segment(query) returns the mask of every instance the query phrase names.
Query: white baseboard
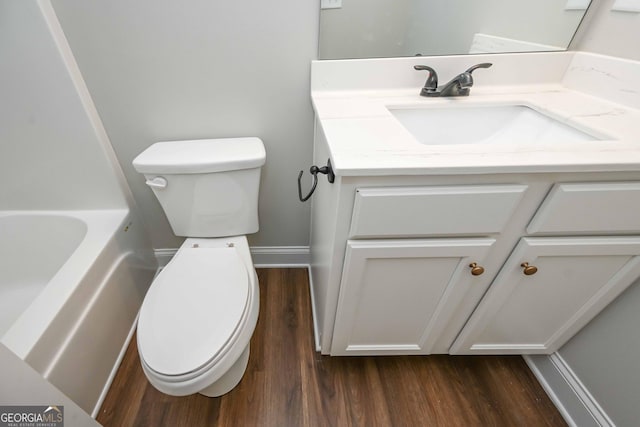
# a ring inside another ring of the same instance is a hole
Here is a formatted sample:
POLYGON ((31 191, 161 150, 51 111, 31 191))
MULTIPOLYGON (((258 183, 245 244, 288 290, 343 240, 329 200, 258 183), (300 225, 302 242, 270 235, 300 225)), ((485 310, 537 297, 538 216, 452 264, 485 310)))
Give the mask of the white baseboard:
POLYGON ((154 254, 158 262, 159 270, 165 267, 177 252, 179 250, 176 248, 168 248, 164 249, 155 249, 154 254))
POLYGON ((250 249, 255 267, 264 268, 289 267, 308 267, 310 260, 310 250, 309 246, 276 246, 272 247, 251 247, 250 249))
MULTIPOLYGON (((310 250, 308 246, 276 246, 270 247, 262 246, 250 247, 250 249, 255 267, 260 268, 293 267, 308 267, 310 260, 310 250)), ((161 268, 165 266, 177 252, 179 248, 170 248, 166 249, 156 249, 154 252, 159 264, 161 268)))
POLYGON ((589 426, 615 427, 615 425, 564 359, 557 353, 547 356, 535 356, 525 355, 523 358, 564 418, 569 425, 582 427, 589 426))

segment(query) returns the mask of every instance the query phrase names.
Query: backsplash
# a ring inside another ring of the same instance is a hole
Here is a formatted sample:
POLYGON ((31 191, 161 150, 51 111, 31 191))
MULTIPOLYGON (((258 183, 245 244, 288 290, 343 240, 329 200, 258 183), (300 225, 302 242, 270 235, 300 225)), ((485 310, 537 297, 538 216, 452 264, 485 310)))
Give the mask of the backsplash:
POLYGON ((485 86, 536 84, 560 84, 573 56, 572 52, 554 52, 548 53, 504 54, 393 58, 350 60, 312 61, 311 91, 370 90, 401 89, 420 89, 428 76, 424 71, 415 71, 412 66, 420 64, 428 65, 434 68, 443 83, 476 63, 490 62, 494 64, 492 68, 474 76, 476 90, 485 86))
POLYGON ((572 53, 573 58, 561 83, 566 87, 572 89, 633 108, 640 109, 640 82, 637 78, 640 74, 640 62, 614 57, 582 52, 572 53))

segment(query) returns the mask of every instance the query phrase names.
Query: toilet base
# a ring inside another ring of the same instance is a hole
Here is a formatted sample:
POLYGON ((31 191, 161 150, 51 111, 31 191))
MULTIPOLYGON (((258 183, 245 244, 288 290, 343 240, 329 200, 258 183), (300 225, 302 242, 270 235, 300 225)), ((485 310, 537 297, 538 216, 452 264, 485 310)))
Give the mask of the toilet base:
POLYGON ((248 364, 250 349, 250 344, 247 344, 245 349, 238 359, 225 374, 212 384, 198 393, 208 397, 219 397, 231 391, 241 380, 248 364))

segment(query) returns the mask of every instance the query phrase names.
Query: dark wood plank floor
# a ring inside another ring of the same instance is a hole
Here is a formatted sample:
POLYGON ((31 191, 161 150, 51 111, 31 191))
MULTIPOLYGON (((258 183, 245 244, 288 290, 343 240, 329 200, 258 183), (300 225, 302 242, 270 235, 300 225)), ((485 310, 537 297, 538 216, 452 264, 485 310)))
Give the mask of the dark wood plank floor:
POLYGON ((162 394, 148 384, 140 367, 134 339, 130 346, 97 419, 103 426, 279 426, 565 426, 563 419, 520 357, 476 356, 329 357, 319 355, 314 349, 307 271, 303 269, 259 269, 258 273, 261 290, 260 318, 251 343, 251 354, 247 371, 241 383, 228 394, 219 398, 208 398, 200 395, 173 397, 162 394))

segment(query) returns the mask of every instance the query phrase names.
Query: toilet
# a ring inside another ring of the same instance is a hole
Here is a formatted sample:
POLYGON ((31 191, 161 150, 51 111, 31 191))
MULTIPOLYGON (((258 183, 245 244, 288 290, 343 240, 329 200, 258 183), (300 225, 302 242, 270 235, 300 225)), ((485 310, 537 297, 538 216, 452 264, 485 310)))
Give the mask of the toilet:
POLYGON ((257 321, 259 308, 259 286, 245 234, 258 232, 258 197, 261 167, 265 162, 265 148, 259 137, 198 140, 161 142, 152 145, 133 160, 133 167, 145 176, 147 185, 153 190, 165 213, 175 235, 187 237, 177 253, 155 278, 146 295, 140 310, 137 328, 138 351, 143 370, 151 385, 167 395, 181 396, 198 393, 215 398, 230 391, 240 382, 248 364, 251 337, 257 321))

